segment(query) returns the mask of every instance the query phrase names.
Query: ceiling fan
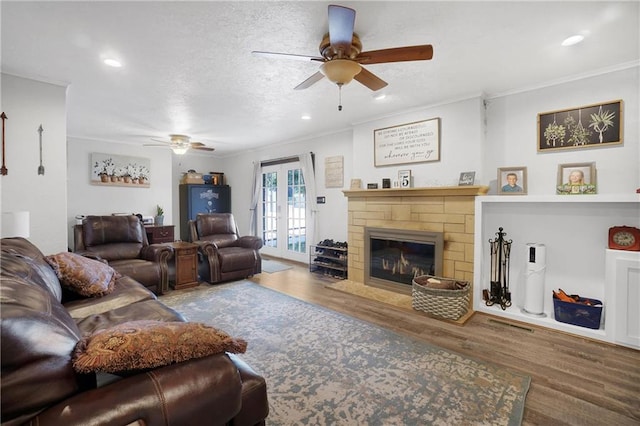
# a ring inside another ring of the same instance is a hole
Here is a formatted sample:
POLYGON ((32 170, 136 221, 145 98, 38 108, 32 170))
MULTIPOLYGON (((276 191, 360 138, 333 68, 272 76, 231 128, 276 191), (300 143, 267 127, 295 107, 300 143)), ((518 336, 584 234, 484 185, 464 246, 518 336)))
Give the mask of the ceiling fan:
POLYGON ((166 146, 171 148, 175 154, 179 155, 183 155, 190 149, 205 151, 214 151, 214 148, 206 146, 204 143, 200 142, 191 141, 189 136, 181 134, 170 134, 169 136, 170 140, 169 141, 153 138, 151 139, 155 141, 160 143, 158 144, 145 144, 145 146, 166 146))
MULTIPOLYGON (((433 59, 433 48, 430 44, 393 48, 364 52, 359 37, 354 31, 355 17, 356 13, 353 9, 337 5, 328 5, 328 13, 329 31, 323 38, 319 46, 320 56, 309 56, 293 54, 258 51, 252 51, 255 55, 271 57, 283 57, 291 59, 322 62, 319 70, 293 89, 298 90, 306 89, 326 76, 332 82, 338 85, 339 89, 354 79, 370 89, 376 91, 386 86, 387 83, 363 67, 362 64, 372 64, 396 62, 426 60, 433 59)), ((343 109, 340 104, 337 109, 343 109)))

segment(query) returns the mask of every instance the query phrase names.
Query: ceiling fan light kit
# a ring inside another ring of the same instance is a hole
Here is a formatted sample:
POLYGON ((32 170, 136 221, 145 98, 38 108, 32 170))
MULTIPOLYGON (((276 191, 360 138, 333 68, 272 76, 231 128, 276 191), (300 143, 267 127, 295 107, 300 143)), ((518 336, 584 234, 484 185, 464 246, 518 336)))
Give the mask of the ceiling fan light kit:
POLYGON ((322 73, 332 82, 339 85, 344 85, 350 83, 356 75, 360 73, 362 69, 361 65, 352 60, 344 59, 335 59, 324 63, 320 67, 322 73))

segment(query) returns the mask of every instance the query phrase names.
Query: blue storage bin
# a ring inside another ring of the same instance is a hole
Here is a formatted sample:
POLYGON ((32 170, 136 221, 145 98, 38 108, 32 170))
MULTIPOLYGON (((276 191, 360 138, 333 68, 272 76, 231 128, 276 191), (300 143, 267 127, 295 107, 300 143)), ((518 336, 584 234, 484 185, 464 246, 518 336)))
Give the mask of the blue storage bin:
MULTIPOLYGON (((565 302, 553 297, 554 309, 554 314, 556 321, 593 329, 599 329, 600 327, 603 305, 601 301, 594 299, 589 299, 595 306, 586 305, 581 303, 575 303, 565 302)), ((579 298, 578 301, 586 299, 584 298, 579 298)))

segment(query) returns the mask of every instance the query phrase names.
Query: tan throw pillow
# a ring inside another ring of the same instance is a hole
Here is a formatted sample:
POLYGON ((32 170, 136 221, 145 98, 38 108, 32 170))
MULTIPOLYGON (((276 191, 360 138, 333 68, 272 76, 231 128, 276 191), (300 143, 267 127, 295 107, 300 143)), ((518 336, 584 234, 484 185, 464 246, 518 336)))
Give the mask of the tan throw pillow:
POLYGON ((113 289, 116 281, 121 275, 110 266, 102 262, 73 253, 66 252, 62 252, 57 254, 44 257, 46 261, 51 265, 62 285, 69 288, 82 296, 91 297, 102 296, 110 293, 113 289))
POLYGON ((80 340, 76 346, 73 357, 73 367, 78 373, 101 372, 114 373, 140 369, 148 369, 224 352, 245 353, 247 343, 242 339, 233 338, 226 333, 213 327, 199 323, 177 322, 166 322, 151 320, 140 320, 125 323, 106 329, 98 331, 80 340))

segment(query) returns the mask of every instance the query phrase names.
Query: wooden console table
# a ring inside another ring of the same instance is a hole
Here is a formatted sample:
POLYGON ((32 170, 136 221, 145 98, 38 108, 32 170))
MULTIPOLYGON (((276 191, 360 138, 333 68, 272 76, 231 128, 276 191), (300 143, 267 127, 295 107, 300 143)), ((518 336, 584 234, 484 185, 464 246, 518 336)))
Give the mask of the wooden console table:
POLYGON ((192 243, 179 241, 180 242, 171 242, 165 244, 173 249, 175 266, 175 278, 172 285, 175 290, 179 290, 187 288, 198 286, 197 256, 198 246, 192 243))

